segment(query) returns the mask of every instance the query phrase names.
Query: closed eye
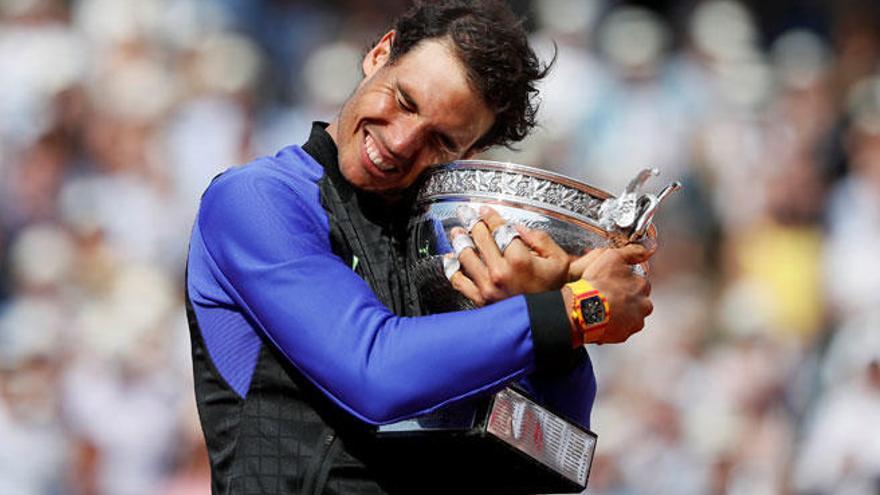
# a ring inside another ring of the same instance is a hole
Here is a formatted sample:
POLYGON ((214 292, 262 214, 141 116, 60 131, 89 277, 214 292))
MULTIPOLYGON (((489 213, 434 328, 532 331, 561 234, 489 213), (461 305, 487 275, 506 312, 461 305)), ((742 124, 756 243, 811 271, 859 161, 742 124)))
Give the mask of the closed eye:
POLYGON ((444 134, 437 134, 437 140, 441 146, 445 150, 449 153, 456 154, 458 149, 457 146, 453 140, 448 136, 444 134))
MULTIPOLYGON (((395 85, 396 101, 399 107, 404 111, 408 113, 418 113, 419 109, 415 101, 409 93, 397 82, 395 85)), ((453 154, 458 154, 459 147, 455 141, 448 135, 442 132, 435 133, 435 139, 438 144, 446 153, 453 154)))
POLYGON ((398 104, 401 109, 409 113, 414 113, 417 111, 417 107, 410 96, 398 86, 396 93, 397 93, 396 98, 398 104))
POLYGON ((414 111, 402 98, 398 97, 397 100, 398 106, 403 110, 409 113, 413 113, 414 111))

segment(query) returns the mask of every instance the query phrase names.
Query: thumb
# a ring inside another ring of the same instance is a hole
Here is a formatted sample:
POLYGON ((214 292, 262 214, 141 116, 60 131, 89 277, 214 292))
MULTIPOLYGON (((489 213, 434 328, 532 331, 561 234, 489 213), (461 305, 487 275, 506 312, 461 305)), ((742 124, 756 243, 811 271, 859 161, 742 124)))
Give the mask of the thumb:
POLYGON ((638 264, 647 261, 654 252, 640 244, 632 243, 634 244, 629 244, 617 249, 618 254, 622 257, 625 262, 632 265, 638 264))
POLYGON ((565 251, 544 231, 537 229, 531 229, 517 224, 515 227, 521 238, 526 245, 540 256, 545 258, 558 257, 567 257, 565 251))

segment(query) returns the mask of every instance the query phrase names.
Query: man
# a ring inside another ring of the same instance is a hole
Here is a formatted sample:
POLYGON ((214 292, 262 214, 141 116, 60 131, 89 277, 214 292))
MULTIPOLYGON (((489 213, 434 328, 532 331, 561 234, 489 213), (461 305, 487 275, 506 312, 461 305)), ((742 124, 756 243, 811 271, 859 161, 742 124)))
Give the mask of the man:
POLYGON ((544 74, 517 20, 501 1, 449 2, 417 5, 372 47, 363 60, 364 79, 330 125, 316 124, 307 142, 220 175, 205 192, 190 244, 187 290, 198 406, 212 465, 213 493, 422 493, 438 490, 470 491, 473 486, 434 465, 438 480, 424 480, 401 466, 426 452, 390 452, 374 437, 375 426, 419 415, 496 391, 514 380, 586 426, 595 391, 595 380, 582 343, 621 342, 640 328, 651 307, 648 281, 631 273, 630 266, 651 256, 642 246, 594 251, 572 263, 547 235, 523 229, 504 251, 495 246, 491 232, 504 222, 491 210, 471 230, 476 246, 461 253, 462 272, 452 275, 453 284, 482 309, 421 317, 403 261, 404 229, 408 213, 407 189, 429 165, 468 157, 486 147, 522 139, 534 123, 534 82, 544 74), (581 275, 607 298, 611 316, 603 328, 587 335, 585 325, 569 318, 573 292, 562 284, 581 275))

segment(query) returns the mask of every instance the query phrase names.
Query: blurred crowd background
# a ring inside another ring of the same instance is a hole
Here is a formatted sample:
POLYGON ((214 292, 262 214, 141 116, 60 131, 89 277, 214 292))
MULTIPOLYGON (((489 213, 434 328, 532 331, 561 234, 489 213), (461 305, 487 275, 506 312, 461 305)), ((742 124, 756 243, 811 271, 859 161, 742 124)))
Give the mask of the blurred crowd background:
MULTIPOLYGON (((591 349, 601 387, 592 423, 600 438, 588 493, 596 495, 661 494, 880 494, 880 137, 880 6, 877 2, 688 0, 642 3, 595 0, 519 0, 512 4, 526 19, 536 47, 547 57, 558 46, 558 64, 545 82, 539 130, 516 150, 495 150, 484 157, 547 167, 617 193, 640 167, 658 166, 663 174, 650 188, 678 178, 686 185, 659 213, 660 246, 652 276, 656 309, 645 330, 623 345, 591 349)), ((212 176, 226 168, 306 139, 312 119, 330 119, 358 81, 360 54, 407 2, 400 0, 0 0, 0 495, 86 495, 207 494, 209 475, 194 403, 182 291, 186 244, 199 197, 212 176)))

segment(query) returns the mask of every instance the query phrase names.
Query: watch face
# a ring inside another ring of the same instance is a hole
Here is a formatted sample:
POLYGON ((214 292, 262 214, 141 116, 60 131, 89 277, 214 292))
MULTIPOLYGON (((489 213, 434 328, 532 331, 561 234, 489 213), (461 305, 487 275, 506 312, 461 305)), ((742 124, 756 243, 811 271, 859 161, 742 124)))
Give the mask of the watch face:
POLYGON ((599 295, 584 298, 580 303, 581 313, 587 325, 592 325, 604 322, 606 316, 605 307, 599 295))

